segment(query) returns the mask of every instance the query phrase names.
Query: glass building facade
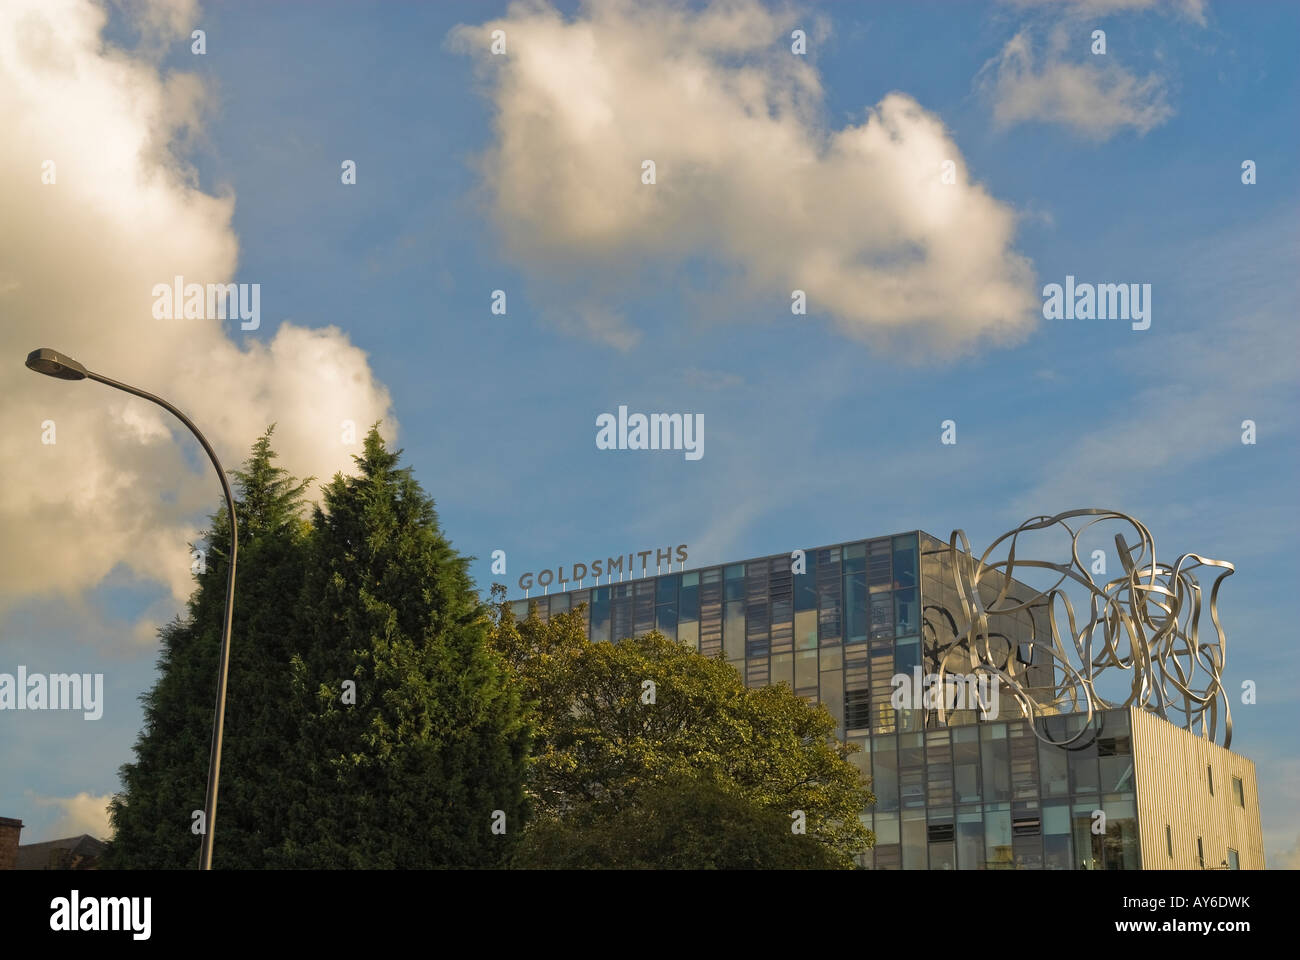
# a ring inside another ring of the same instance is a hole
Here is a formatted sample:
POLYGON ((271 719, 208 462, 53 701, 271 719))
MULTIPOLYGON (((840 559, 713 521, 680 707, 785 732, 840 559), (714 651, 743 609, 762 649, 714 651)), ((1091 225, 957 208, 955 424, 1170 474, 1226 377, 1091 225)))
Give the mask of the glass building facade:
MULTIPOLYGON (((876 836, 875 848, 860 858, 862 866, 877 869, 1134 869, 1141 868, 1129 710, 1103 710, 1092 717, 1093 731, 1066 749, 1039 742, 1008 691, 1000 691, 998 716, 984 719, 976 708, 949 711, 893 708, 891 679, 897 674, 933 673, 944 656, 950 673, 967 672, 956 630, 960 624, 947 544, 918 531, 804 550, 804 572, 794 573, 791 553, 514 600, 515 615, 525 617, 533 604, 542 619, 585 605, 589 639, 612 642, 656 629, 706 655, 726 657, 750 687, 784 682, 806 701, 823 703, 838 722, 837 736, 860 747, 851 757, 869 780, 877 802, 861 816, 876 836)), ((1037 663, 1032 639, 1044 637, 1045 610, 1026 610, 989 641, 1033 687, 1051 685, 1051 663, 1037 663)), ((1085 714, 1062 714, 1043 718, 1053 740, 1065 740, 1087 721, 1085 714)))

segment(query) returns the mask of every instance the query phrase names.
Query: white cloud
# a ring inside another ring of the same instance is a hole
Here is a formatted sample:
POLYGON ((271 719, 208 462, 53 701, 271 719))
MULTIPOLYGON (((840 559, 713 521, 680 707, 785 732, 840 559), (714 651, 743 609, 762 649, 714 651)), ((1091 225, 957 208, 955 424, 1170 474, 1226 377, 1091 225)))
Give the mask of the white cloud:
MULTIPOLYGON (((88 0, 9 0, 0 7, 0 91, 0 177, 5 185, 5 227, 0 237, 0 388, 6 400, 0 419, 0 542, 0 604, 27 593, 74 595, 98 582, 119 562, 136 575, 167 584, 179 600, 192 589, 187 543, 195 537, 194 518, 212 511, 221 500, 215 476, 185 428, 153 405, 91 382, 69 383, 40 377, 22 368, 21 357, 39 345, 66 351, 93 369, 162 396, 186 411, 212 441, 227 468, 238 467, 262 429, 277 421, 275 444, 287 469, 324 478, 352 467, 351 450, 340 443, 340 420, 352 419, 361 431, 380 418, 392 437, 388 392, 374 377, 364 353, 336 328, 310 329, 283 323, 267 344, 240 333, 237 321, 153 319, 153 286, 180 275, 192 282, 261 282, 263 325, 269 327, 288 310, 271 278, 237 275, 238 244, 230 225, 234 198, 211 196, 194 187, 195 177, 168 146, 202 129, 204 90, 195 78, 178 73, 162 77, 145 56, 104 45, 105 11, 88 0), (42 422, 54 420, 57 443, 42 445, 42 422), (43 162, 55 162, 56 183, 42 184, 43 162)), ((187 40, 194 19, 192 2, 127 4, 144 41, 187 40)))
POLYGON ((859 123, 833 129, 823 120, 821 79, 807 57, 791 55, 789 34, 799 21, 744 0, 693 10, 678 4, 590 3, 571 21, 546 4, 514 4, 500 20, 452 31, 452 44, 479 57, 495 112, 495 141, 481 163, 485 188, 511 255, 578 308, 571 328, 616 345, 628 343, 625 324, 588 308, 592 280, 616 297, 620 281, 699 261, 729 269, 736 296, 762 302, 775 314, 788 310, 793 289, 806 290, 811 311, 828 313, 845 335, 872 342, 924 343, 929 349, 955 355, 984 340, 1012 342, 1034 327, 1037 310, 1030 263, 1012 248, 1017 216, 972 179, 959 149, 939 118, 902 92, 889 93, 859 123), (493 30, 506 32, 507 55, 489 53, 493 30), (656 162, 656 184, 641 183, 644 160, 656 162), (954 184, 941 183, 944 161, 951 161, 954 184))
POLYGON ((999 55, 986 63, 976 81, 992 100, 994 124, 1002 128, 1033 121, 1060 124, 1089 139, 1105 140, 1128 128, 1143 134, 1166 121, 1174 113, 1167 100, 1164 80, 1154 73, 1141 78, 1122 67, 1111 55, 1095 56, 1085 52, 1086 59, 1073 62, 1064 59, 1063 30, 1056 30, 1045 56, 1036 55, 1029 30, 1020 31, 1006 43, 999 55))
POLYGON ((107 839, 111 833, 108 809, 112 794, 97 796, 84 791, 70 798, 33 796, 37 806, 57 808, 61 813, 51 826, 45 831, 49 840, 58 839, 88 834, 98 839, 107 839))

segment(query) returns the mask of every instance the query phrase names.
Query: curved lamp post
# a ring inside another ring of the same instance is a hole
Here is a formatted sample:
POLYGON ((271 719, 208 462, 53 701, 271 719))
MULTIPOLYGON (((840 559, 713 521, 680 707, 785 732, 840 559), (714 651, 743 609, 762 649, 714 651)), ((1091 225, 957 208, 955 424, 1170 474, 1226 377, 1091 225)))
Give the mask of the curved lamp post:
POLYGON ((90 379, 158 404, 170 412, 185 424, 199 441, 210 458, 220 478, 228 509, 231 539, 225 610, 219 659, 219 672, 205 805, 205 829, 202 842, 199 870, 210 870, 213 847, 229 661, 230 639, 233 613, 237 544, 237 526, 233 495, 226 474, 213 449, 201 432, 187 416, 170 403, 147 392, 88 370, 80 363, 47 347, 31 351, 26 360, 26 366, 33 371, 64 380, 90 379))

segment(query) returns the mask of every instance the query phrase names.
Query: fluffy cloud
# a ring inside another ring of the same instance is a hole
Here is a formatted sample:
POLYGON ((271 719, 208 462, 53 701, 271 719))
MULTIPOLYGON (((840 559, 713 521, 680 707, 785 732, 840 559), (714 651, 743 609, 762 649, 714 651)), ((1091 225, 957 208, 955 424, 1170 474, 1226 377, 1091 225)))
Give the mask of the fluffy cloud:
POLYGON ((992 98, 995 125, 1004 128, 1027 122, 1039 121, 1063 125, 1090 139, 1105 140, 1128 128, 1144 133, 1168 119, 1174 112, 1167 102, 1164 81, 1154 73, 1141 78, 1123 68, 1108 55, 1075 62, 1064 60, 1065 31, 1058 28, 1053 34, 1047 53, 1039 62, 1028 30, 1019 31, 983 69, 978 82, 992 98))
MULTIPOLYGON (((139 576, 168 584, 178 599, 191 590, 187 544, 195 536, 194 519, 221 502, 215 476, 186 430, 156 406, 90 382, 69 383, 36 376, 21 365, 26 352, 41 345, 63 350, 97 371, 165 397, 187 412, 209 437, 227 467, 238 466, 265 425, 277 421, 276 444, 288 469, 321 477, 352 467, 351 449, 340 444, 340 420, 353 419, 360 429, 388 416, 389 396, 370 370, 366 356, 339 331, 282 324, 268 343, 241 333, 237 321, 153 318, 153 286, 179 275, 200 284, 271 279, 236 275, 238 246, 230 225, 234 201, 197 190, 193 173, 172 154, 174 143, 201 129, 204 90, 192 76, 162 75, 143 53, 114 49, 101 38, 107 14, 91 0, 7 0, 0 8, 0 175, 4 185, 4 231, 0 233, 0 385, 6 400, 0 419, 0 542, 0 604, 18 594, 82 592, 120 564, 139 576), (42 444, 45 421, 53 421, 56 443, 42 444)), ((143 41, 188 42, 193 4, 152 2, 128 5, 143 41)), ((262 284, 263 323, 269 326, 283 309, 272 282, 262 284)))
POLYGON ((108 808, 112 795, 95 796, 84 791, 75 796, 66 798, 37 796, 33 798, 37 805, 43 807, 54 807, 60 811, 58 818, 46 831, 46 839, 60 839, 87 834, 98 839, 107 839, 111 833, 108 808))
POLYGON ((983 340, 1012 341, 1033 328, 1037 304, 1029 262, 1013 249, 1016 215, 971 178, 959 150, 939 118, 904 93, 890 93, 868 110, 862 122, 835 129, 824 123, 819 75, 807 57, 791 55, 790 33, 800 22, 746 0, 692 10, 680 5, 592 2, 571 21, 546 4, 513 4, 502 19, 452 32, 452 45, 479 58, 495 113, 496 140, 482 161, 489 200, 512 256, 549 284, 569 280, 571 329, 625 348, 636 339, 617 314, 590 308, 592 286, 617 298, 617 278, 699 262, 726 269, 738 295, 762 301, 774 315, 787 311, 793 289, 806 290, 811 312, 827 312, 846 335, 870 342, 923 343, 927 349, 956 354, 983 340), (491 35, 504 30, 507 55, 491 55, 491 35), (644 160, 656 162, 656 184, 641 183, 644 160), (947 160, 954 183, 941 182, 947 160))

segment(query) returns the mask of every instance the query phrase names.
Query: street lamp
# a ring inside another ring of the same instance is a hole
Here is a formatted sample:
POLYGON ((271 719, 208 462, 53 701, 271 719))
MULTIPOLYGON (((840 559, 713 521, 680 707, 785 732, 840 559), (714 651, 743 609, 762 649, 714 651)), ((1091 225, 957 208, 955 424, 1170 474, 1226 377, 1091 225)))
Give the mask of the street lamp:
POLYGON ((33 371, 64 380, 90 379, 158 404, 173 414, 187 426, 207 452, 220 478, 228 509, 231 539, 224 620, 219 658, 218 682, 205 805, 205 828, 202 842, 199 870, 211 870, 229 662, 230 638, 233 614, 237 543, 237 527, 233 495, 225 472, 207 439, 187 416, 167 401, 137 388, 124 384, 88 370, 79 362, 48 348, 41 348, 31 352, 26 359, 26 366, 33 371))

